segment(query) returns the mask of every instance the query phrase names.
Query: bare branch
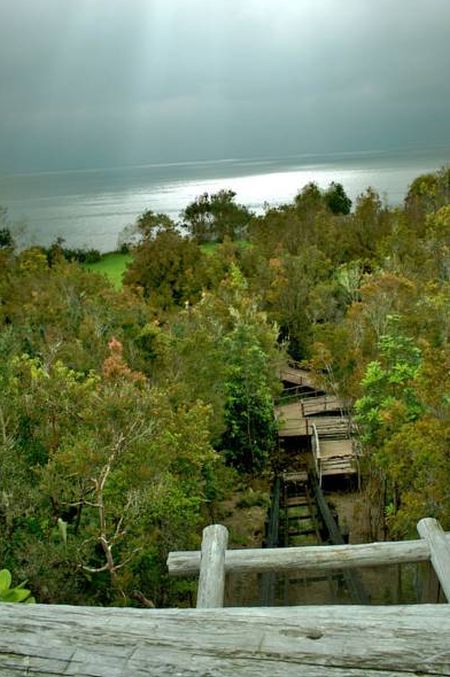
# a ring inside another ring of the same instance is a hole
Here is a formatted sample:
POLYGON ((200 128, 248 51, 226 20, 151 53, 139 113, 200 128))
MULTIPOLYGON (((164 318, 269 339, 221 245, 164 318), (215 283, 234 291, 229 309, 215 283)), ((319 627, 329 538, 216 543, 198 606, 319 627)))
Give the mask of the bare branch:
POLYGON ((90 573, 98 573, 109 570, 110 568, 108 563, 103 566, 104 567, 94 568, 88 567, 84 565, 83 564, 81 568, 85 571, 89 572, 90 573))
POLYGON ((136 554, 143 549, 139 547, 135 549, 134 549, 130 555, 118 565, 115 565, 114 570, 116 571, 118 570, 127 564, 131 561, 135 554, 136 554))

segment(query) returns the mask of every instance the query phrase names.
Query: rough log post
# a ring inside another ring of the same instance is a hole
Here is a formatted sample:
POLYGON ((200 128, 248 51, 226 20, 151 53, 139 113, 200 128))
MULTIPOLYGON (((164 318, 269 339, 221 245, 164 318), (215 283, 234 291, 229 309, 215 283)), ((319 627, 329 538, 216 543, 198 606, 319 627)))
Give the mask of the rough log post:
POLYGON ((210 525, 203 530, 199 582, 197 598, 197 608, 212 608, 223 607, 224 590, 225 580, 225 554, 228 542, 228 530, 223 525, 210 525))
POLYGON ((418 532, 422 539, 426 541, 430 549, 431 561, 444 593, 448 601, 450 601, 450 546, 443 530, 438 521, 433 518, 424 518, 418 522, 417 527, 418 532))

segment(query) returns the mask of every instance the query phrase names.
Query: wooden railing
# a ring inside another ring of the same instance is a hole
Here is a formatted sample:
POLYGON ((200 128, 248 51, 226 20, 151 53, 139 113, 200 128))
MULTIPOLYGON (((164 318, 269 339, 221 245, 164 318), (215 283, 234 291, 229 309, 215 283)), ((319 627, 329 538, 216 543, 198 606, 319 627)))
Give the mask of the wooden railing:
POLYGON ((360 605, 251 608, 222 608, 224 575, 228 571, 325 570, 335 568, 409 562, 431 561, 448 600, 450 595, 450 538, 433 519, 424 519, 417 525, 422 539, 407 542, 366 544, 356 546, 287 548, 272 550, 227 550, 227 531, 218 524, 205 530, 202 553, 171 553, 169 564, 173 574, 200 573, 198 609, 146 609, 30 604, 0 604, 0 675, 7 677, 34 675, 106 677, 150 676, 154 677, 206 675, 257 675, 261 677, 295 677, 299 675, 337 677, 402 677, 418 675, 450 675, 450 609, 444 604, 366 606, 360 605))
POLYGON ((320 447, 320 443, 317 428, 315 424, 312 424, 312 430, 313 432, 311 440, 311 445, 314 462, 316 473, 320 488, 322 485, 322 473, 321 464, 320 447))
POLYGON ((212 525, 204 528, 201 552, 170 552, 167 562, 170 574, 179 576, 200 573, 197 601, 197 608, 215 608, 223 606, 225 573, 230 572, 322 572, 337 569, 345 569, 430 561, 437 576, 447 601, 450 601, 450 533, 445 533, 439 523, 434 518, 424 518, 417 525, 420 540, 393 542, 381 542, 357 545, 323 546, 253 549, 227 550, 228 532, 223 525, 212 525))

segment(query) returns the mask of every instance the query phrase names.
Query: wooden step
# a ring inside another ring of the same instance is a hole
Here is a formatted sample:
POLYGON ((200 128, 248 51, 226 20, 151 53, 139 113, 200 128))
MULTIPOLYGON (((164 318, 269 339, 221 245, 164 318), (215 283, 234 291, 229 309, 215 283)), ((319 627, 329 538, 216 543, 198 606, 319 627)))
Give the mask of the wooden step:
POLYGON ((309 505, 308 500, 303 497, 299 496, 296 496, 288 498, 285 501, 285 507, 290 507, 305 506, 309 505))
POLYGON ((283 479, 285 483, 307 483, 308 479, 308 475, 306 471, 298 471, 300 472, 288 473, 283 473, 283 479))
POLYGON ((289 530, 287 535, 289 536, 287 537, 304 536, 314 534, 315 536, 316 532, 317 531, 313 528, 310 529, 308 529, 293 531, 289 530))

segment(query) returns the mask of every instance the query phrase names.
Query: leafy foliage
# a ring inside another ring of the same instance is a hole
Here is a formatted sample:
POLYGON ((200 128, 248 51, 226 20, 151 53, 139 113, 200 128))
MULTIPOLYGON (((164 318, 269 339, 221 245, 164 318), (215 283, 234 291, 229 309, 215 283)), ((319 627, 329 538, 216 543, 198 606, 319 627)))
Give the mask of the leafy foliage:
POLYGON ((352 202, 350 198, 346 194, 342 184, 338 183, 332 182, 325 193, 325 201, 329 209, 335 214, 341 214, 346 215, 350 213, 352 202))
POLYGON ((170 224, 156 233, 151 229, 149 233, 133 251, 133 259, 128 268, 124 278, 124 283, 129 286, 141 289, 153 309, 165 311, 177 306, 181 307, 188 303, 193 303, 199 299, 206 280, 206 268, 203 262, 203 255, 197 244, 183 236, 170 224))
POLYGON ((15 587, 11 587, 12 579, 11 573, 6 569, 2 569, 0 572, 0 602, 7 603, 35 603, 35 600, 31 593, 31 591, 25 588, 26 583, 23 583, 15 587))
POLYGON ((258 344, 257 338, 250 327, 240 324, 225 340, 224 346, 229 365, 225 372, 225 429, 221 443, 227 462, 243 472, 256 472, 264 469, 276 444, 277 428, 274 417, 272 396, 265 373, 266 355, 258 344))
POLYGON ((234 200, 236 193, 230 190, 221 190, 211 196, 206 192, 185 208, 181 215, 185 226, 189 229, 190 234, 199 243, 214 241, 222 242, 227 238, 234 240, 245 238, 247 231, 247 227, 251 219, 252 215, 245 206, 236 204, 234 200))
MULTIPOLYGON (((382 448, 385 437, 392 430, 400 428, 404 422, 417 419, 422 411, 413 383, 418 373, 421 362, 421 352, 412 339, 400 334, 389 333, 381 337, 379 341, 379 361, 370 362, 367 366, 365 375, 361 382, 364 395, 356 401, 355 408, 357 415, 356 420, 361 424, 363 432, 362 441, 367 445, 377 448, 382 448)), ((391 318, 391 325, 397 325, 396 318, 391 318)))

